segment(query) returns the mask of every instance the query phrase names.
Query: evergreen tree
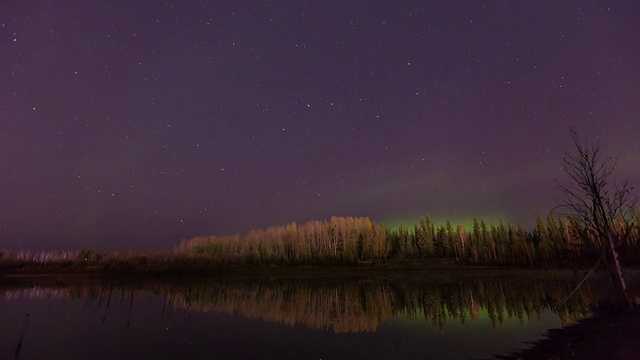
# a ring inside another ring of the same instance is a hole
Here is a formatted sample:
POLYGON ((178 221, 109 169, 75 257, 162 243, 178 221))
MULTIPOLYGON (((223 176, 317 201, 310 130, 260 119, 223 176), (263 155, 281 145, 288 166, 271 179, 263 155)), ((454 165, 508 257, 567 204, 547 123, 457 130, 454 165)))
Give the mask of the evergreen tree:
POLYGON ((426 216, 421 217, 419 227, 417 224, 415 227, 416 245, 418 253, 421 258, 433 257, 434 253, 434 233, 433 224, 430 219, 428 215, 424 215, 426 216))
POLYGON ((445 252, 445 256, 449 257, 453 257, 454 255, 457 259, 458 258, 458 254, 456 252, 457 246, 453 228, 449 220, 447 220, 445 227, 446 232, 445 234, 446 238, 445 245, 446 245, 445 252))
POLYGON ((544 261, 548 261, 551 259, 553 247, 553 244, 550 238, 544 221, 538 212, 536 215, 536 226, 535 235, 539 242, 538 245, 539 249, 542 254, 544 261))

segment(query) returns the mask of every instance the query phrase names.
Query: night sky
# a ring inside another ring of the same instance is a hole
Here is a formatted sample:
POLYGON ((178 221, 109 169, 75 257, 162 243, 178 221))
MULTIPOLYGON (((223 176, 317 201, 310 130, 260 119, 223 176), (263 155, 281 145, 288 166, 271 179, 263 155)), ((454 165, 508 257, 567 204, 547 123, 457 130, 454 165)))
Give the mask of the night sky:
POLYGON ((0 7, 0 248, 30 250, 89 248, 99 250, 169 248, 183 237, 241 232, 254 228, 340 216, 364 216, 386 224, 415 221, 423 214, 467 224, 473 216, 492 221, 499 218, 532 227, 538 212, 545 214, 556 205, 559 192, 554 181, 564 179, 559 160, 570 147, 569 126, 575 126, 579 132, 608 139, 608 153, 620 156, 617 174, 640 188, 640 1, 274 1, 69 1, 5 0, 0 7))

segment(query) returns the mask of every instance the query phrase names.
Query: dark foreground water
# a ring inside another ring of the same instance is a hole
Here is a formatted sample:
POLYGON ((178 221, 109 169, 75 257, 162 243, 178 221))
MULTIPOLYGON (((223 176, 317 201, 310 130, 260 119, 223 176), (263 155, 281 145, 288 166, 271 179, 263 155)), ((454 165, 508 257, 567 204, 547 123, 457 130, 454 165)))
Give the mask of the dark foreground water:
POLYGON ((607 294, 606 287, 589 281, 567 300, 578 281, 548 281, 517 279, 471 279, 437 282, 415 279, 287 279, 223 278, 192 281, 130 281, 89 278, 48 278, 4 281, 0 286, 0 359, 7 359, 377 359, 454 359, 489 358, 531 346, 530 342, 541 339, 547 330, 560 327, 588 315, 607 294))

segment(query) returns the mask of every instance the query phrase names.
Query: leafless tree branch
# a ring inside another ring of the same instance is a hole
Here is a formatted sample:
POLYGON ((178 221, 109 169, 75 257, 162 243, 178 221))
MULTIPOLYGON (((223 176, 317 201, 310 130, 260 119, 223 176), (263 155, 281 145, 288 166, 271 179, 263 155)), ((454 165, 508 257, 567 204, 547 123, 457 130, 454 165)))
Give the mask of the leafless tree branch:
POLYGON ((566 181, 557 183, 563 194, 559 206, 567 211, 571 221, 576 223, 586 230, 586 235, 600 246, 602 257, 609 266, 610 273, 617 277, 619 288, 625 293, 626 287, 622 274, 616 247, 628 241, 635 224, 634 210, 639 199, 633 193, 633 187, 626 181, 619 185, 615 180, 614 175, 618 159, 604 156, 605 143, 597 137, 595 141, 590 141, 586 136, 580 137, 575 129, 571 127, 570 134, 574 151, 566 154, 562 159, 562 165, 567 177, 566 181))

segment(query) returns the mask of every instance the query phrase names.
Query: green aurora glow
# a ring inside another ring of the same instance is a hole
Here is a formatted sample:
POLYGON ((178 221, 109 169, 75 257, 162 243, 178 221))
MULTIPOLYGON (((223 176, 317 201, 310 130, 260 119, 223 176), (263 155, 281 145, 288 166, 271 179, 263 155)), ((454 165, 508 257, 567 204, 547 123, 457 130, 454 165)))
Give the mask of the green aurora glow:
MULTIPOLYGON (((434 224, 435 227, 444 226, 448 220, 455 229, 458 224, 462 224, 467 232, 473 231, 473 221, 474 217, 479 223, 483 219, 488 226, 494 224, 498 224, 501 220, 506 224, 510 222, 503 216, 498 215, 479 216, 463 216, 451 218, 429 216, 434 224)), ((410 230, 420 223, 420 216, 416 217, 395 218, 391 218, 383 221, 382 222, 386 227, 396 231, 401 226, 407 227, 410 230)))

